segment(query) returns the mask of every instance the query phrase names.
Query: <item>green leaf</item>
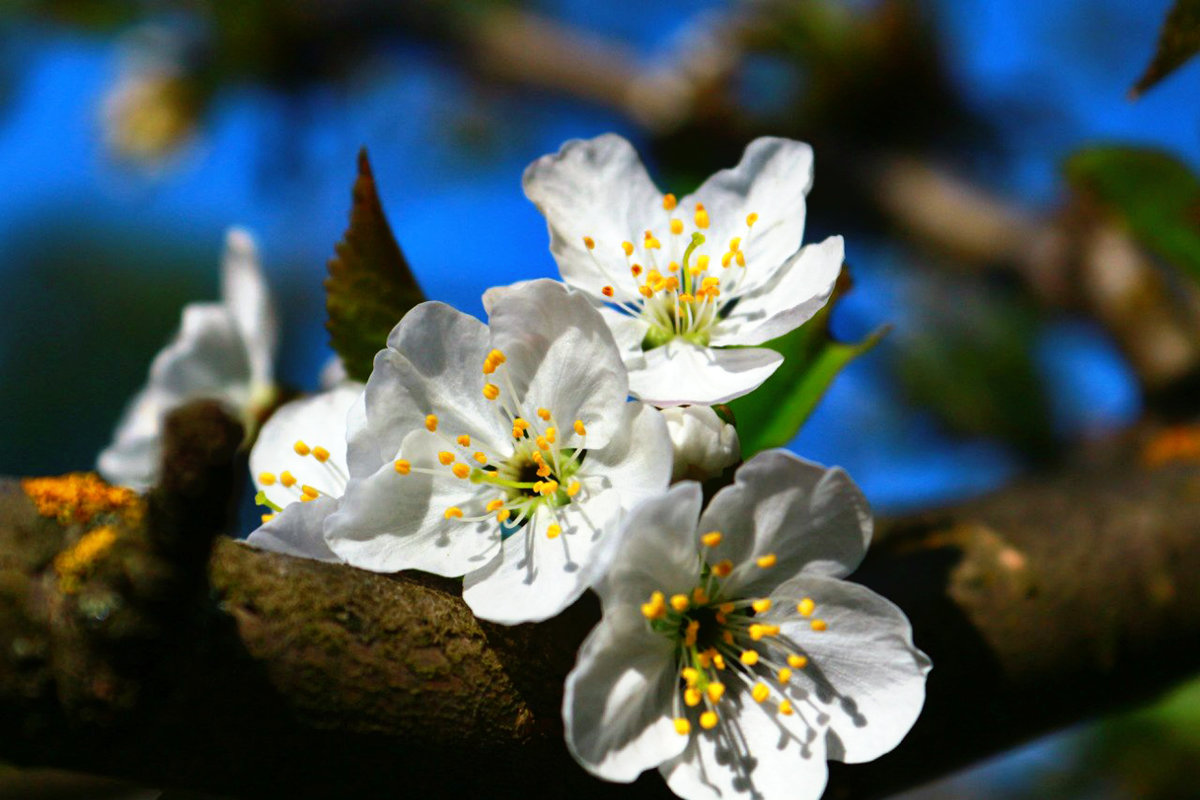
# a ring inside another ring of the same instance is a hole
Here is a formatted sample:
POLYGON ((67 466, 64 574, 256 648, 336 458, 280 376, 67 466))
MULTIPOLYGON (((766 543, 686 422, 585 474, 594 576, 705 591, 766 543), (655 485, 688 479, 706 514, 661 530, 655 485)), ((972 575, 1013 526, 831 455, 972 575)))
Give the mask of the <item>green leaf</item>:
POLYGON ((425 299, 385 217, 365 149, 360 152, 349 225, 328 265, 329 277, 325 282, 328 319, 327 324, 333 348, 341 358, 349 377, 363 382, 370 376, 374 355, 385 346, 389 332, 407 311, 425 299))
POLYGON ((1067 179, 1074 189, 1116 218, 1142 246, 1200 282, 1200 181, 1186 164, 1164 152, 1149 149, 1115 146, 1101 146, 1080 151, 1070 158, 1066 166, 1067 179))
POLYGON ((1200 0, 1176 0, 1163 25, 1155 53, 1145 72, 1130 91, 1131 97, 1135 99, 1179 67, 1200 50, 1200 0))
POLYGON ((738 431, 744 459, 762 450, 784 446, 795 436, 843 367, 875 346, 888 330, 888 325, 878 329, 861 342, 843 343, 834 340, 829 331, 829 318, 834 306, 850 285, 845 272, 829 302, 812 319, 793 331, 766 344, 781 353, 785 360, 776 372, 755 391, 729 404, 738 422, 738 431))

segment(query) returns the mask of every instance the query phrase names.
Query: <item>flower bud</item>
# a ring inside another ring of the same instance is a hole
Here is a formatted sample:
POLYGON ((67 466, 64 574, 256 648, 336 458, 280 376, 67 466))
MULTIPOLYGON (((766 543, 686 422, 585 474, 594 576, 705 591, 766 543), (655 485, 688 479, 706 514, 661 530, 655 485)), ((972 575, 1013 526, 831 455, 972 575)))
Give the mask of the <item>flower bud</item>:
POLYGON ((666 421, 674 452, 672 482, 687 479, 703 481, 720 475, 726 467, 733 465, 740 459, 740 445, 735 426, 724 422, 710 406, 693 405, 682 407, 671 407, 660 410, 666 421))

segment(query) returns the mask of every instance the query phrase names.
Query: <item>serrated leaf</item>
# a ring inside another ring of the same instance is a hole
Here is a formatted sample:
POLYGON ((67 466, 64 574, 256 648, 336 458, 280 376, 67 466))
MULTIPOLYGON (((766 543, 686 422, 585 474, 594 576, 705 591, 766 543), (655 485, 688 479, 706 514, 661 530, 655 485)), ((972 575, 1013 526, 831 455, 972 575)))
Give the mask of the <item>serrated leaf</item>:
POLYGON ((333 348, 341 358, 348 376, 364 382, 370 375, 374 355, 385 347, 388 334, 408 310, 425 299, 389 226, 380 201, 365 148, 358 158, 358 175, 353 188, 350 223, 328 264, 329 276, 325 282, 328 319, 327 324, 333 348))
POLYGON ((1072 187, 1116 218, 1142 246, 1200 282, 1200 180, 1185 163, 1167 153, 1150 149, 1115 146, 1087 148, 1071 157, 1066 166, 1066 175, 1072 187))
POLYGON ((793 331, 764 345, 781 353, 785 360, 776 372, 755 391, 729 403, 737 420, 743 455, 746 459, 762 450, 786 445, 799 431, 842 368, 875 346, 888 330, 887 326, 877 330, 859 343, 844 343, 835 341, 829 331, 829 317, 836 303, 851 286, 844 273, 829 302, 812 319, 793 331))
POLYGON ((1160 33, 1156 51, 1147 69, 1131 90, 1131 97, 1136 98, 1163 79, 1200 51, 1200 0, 1176 0, 1165 21, 1160 33))

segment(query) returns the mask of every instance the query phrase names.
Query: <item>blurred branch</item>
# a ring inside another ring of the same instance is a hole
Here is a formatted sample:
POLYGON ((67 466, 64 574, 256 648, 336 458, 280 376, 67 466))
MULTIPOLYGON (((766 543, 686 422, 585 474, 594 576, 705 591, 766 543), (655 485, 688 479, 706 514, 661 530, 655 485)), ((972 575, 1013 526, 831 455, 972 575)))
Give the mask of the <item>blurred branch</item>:
MULTIPOLYGON (((460 600, 456 582, 409 574, 387 576, 262 552, 218 538, 206 573, 195 554, 206 553, 225 512, 215 489, 228 483, 228 459, 239 438, 203 405, 174 418, 171 457, 185 466, 145 504, 98 485, 64 495, 62 479, 0 483, 0 757, 19 763, 83 770, 161 785, 228 793, 311 796, 403 790, 428 796, 525 797, 543 793, 584 797, 668 795, 653 773, 631 788, 595 782, 573 763, 562 744, 559 711, 563 678, 598 611, 589 597, 552 622, 508 628, 479 623, 460 600), (93 532, 106 527, 115 532, 102 547, 93 532)), ((1145 698, 1200 667, 1200 468, 1133 469, 1124 451, 944 512, 887 523, 857 577, 898 602, 913 620, 916 640, 935 660, 926 712, 898 750, 874 763, 833 772, 830 797, 874 797, 918 782, 1062 724, 1145 698)))

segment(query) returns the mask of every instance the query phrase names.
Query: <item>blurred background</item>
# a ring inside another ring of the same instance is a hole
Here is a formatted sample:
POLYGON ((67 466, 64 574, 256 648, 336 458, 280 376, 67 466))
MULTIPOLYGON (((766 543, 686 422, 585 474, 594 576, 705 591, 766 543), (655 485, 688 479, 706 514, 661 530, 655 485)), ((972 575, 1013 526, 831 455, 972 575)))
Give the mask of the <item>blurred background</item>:
MULTIPOLYGON (((749 139, 766 133, 808 140, 817 152, 807 240, 843 233, 855 286, 833 313, 833 333, 854 342, 886 323, 894 327, 880 345, 845 369, 792 446, 805 457, 846 467, 884 515, 953 502, 1068 460, 1132 425, 1182 423, 1200 415, 1200 267, 1179 236, 1140 223, 1130 207, 1192 177, 1200 161, 1200 65, 1187 66, 1134 102, 1127 95, 1150 58, 1170 0, 880 0, 585 2, 581 0, 341 0, 191 0, 4 0, 0 16, 0 474, 51 474, 90 467, 187 301, 215 299, 222 232, 234 223, 256 232, 285 325, 279 372, 292 387, 311 390, 328 355, 321 279, 347 218, 357 149, 368 146, 386 211, 426 295, 478 315, 486 287, 555 273, 542 218, 519 189, 523 167, 567 140, 615 129, 637 143, 662 188, 682 194, 715 169, 734 165, 749 139)), ((1051 737, 904 798, 1198 798, 1194 766, 1200 758, 1200 684, 1151 706, 1051 737)), ((0 766, 0 797, 89 796, 0 766)), ((1189 194, 1179 224, 1197 237, 1200 207, 1189 194)))

